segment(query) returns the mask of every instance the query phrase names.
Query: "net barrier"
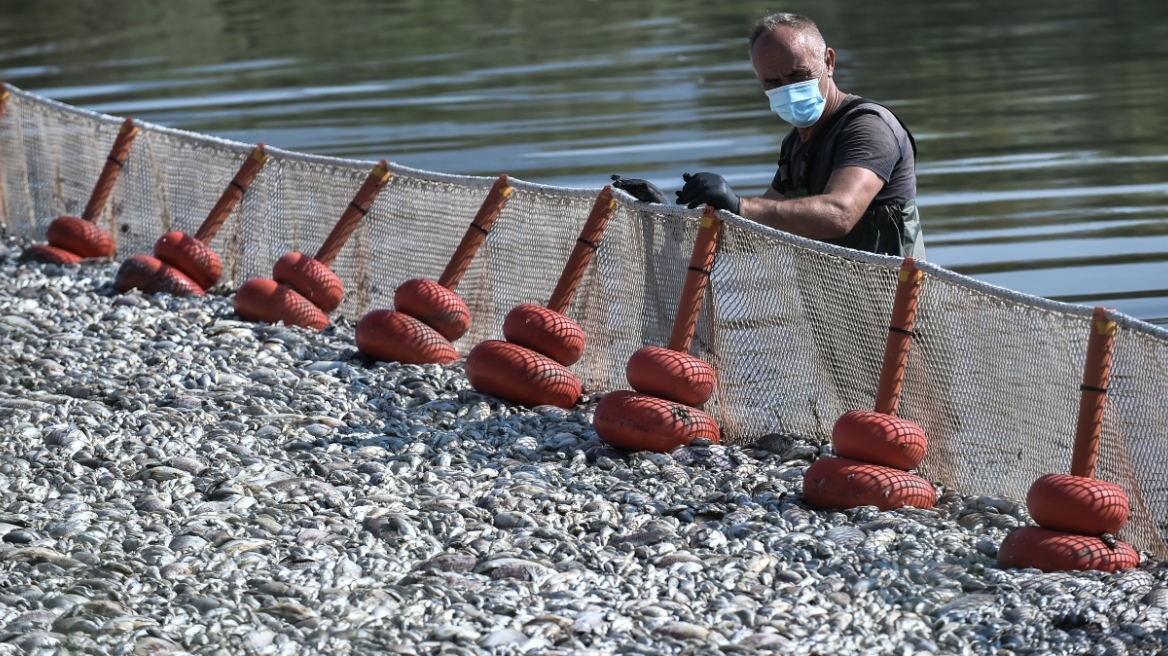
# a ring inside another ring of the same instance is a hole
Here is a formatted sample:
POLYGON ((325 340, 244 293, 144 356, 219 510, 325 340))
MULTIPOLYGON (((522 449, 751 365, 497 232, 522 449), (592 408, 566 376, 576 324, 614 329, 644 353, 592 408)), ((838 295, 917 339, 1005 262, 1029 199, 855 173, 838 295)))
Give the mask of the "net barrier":
MULTIPOLYGON (((704 408, 717 420, 727 443, 746 443, 768 433, 797 433, 827 442, 834 421, 846 410, 873 409, 900 259, 848 250, 773 230, 721 211, 724 227, 691 352, 716 367, 719 387, 704 408)), ((1069 471, 1092 309, 1012 292, 921 262, 925 277, 898 415, 922 425, 930 439, 922 475, 968 494, 1024 499, 1030 484, 1043 474, 1069 471)), ((641 346, 667 344, 701 211, 641 203, 617 190, 618 206, 601 245, 567 313, 583 327, 589 343, 575 370, 587 390, 625 389, 624 364, 641 346)), ((437 279, 495 178, 447 175, 390 164, 393 175, 333 265, 347 292, 334 317, 354 322, 370 309, 392 308, 395 286, 411 278, 437 279)), ((1096 476, 1125 488, 1133 508, 1121 538, 1162 558, 1168 551, 1168 331, 1111 311, 1118 327, 1096 476)), ((52 218, 81 212, 123 119, 85 111, 9 86, 10 95, 0 125, 0 219, 7 234, 42 240, 52 218)), ((469 332, 454 344, 463 355, 482 340, 499 338, 505 314, 519 303, 539 303, 549 297, 599 190, 560 188, 511 179, 514 192, 458 288, 475 318, 469 332)), ((267 147, 270 159, 212 243, 223 262, 222 292, 254 277, 268 277, 275 261, 287 251, 311 251, 321 243, 374 163, 307 155, 267 147)), ((117 260, 152 250, 155 239, 173 229, 193 234, 253 146, 140 122, 138 140, 98 222, 115 238, 117 260)))

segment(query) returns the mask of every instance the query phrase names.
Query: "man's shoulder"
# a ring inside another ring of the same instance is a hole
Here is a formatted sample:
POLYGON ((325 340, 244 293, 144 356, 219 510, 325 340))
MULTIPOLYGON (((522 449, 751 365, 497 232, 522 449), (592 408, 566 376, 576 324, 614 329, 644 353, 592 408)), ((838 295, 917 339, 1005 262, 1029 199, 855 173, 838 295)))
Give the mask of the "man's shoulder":
POLYGON ((849 128, 871 129, 886 125, 893 135, 899 136, 907 131, 898 117, 890 109, 876 101, 870 99, 849 95, 846 101, 858 100, 863 101, 854 105, 849 111, 850 115, 843 126, 845 130, 849 128))

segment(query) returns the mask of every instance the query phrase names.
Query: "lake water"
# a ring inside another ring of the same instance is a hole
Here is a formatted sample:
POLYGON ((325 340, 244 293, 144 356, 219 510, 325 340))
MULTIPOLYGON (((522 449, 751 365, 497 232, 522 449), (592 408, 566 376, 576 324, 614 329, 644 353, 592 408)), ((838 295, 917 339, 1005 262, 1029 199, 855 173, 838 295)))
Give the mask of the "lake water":
MULTIPOLYGON (((82 107, 245 141, 328 155, 381 158, 436 171, 489 175, 505 172, 531 181, 596 188, 612 173, 649 178, 668 191, 678 188, 683 171, 711 170, 725 174, 742 194, 759 194, 773 176, 784 126, 770 111, 747 61, 745 35, 773 3, 676 0, 541 2, 526 0, 316 0, 188 2, 133 0, 80 5, 69 0, 0 0, 0 79, 82 107)), ((1168 3, 1161 0, 1028 2, 985 1, 800 0, 782 7, 811 14, 837 55, 840 88, 881 101, 898 113, 918 139, 919 198, 931 261, 992 283, 1060 300, 1110 306, 1146 320, 1168 323, 1168 3)))

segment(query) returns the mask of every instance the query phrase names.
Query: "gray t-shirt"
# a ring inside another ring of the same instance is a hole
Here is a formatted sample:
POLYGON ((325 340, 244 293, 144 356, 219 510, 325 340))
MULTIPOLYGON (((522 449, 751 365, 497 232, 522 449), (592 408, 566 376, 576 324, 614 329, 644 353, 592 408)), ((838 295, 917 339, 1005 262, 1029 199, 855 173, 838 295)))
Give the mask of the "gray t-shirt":
MULTIPOLYGON (((814 164, 807 172, 807 183, 794 179, 794 189, 805 186, 811 195, 822 194, 831 175, 836 169, 855 165, 870 170, 886 183, 873 200, 872 205, 903 205, 916 198, 915 160, 912 143, 907 132, 893 113, 876 103, 865 103, 859 106, 861 112, 849 118, 840 131, 831 153, 822 149, 817 153, 814 164)), ((796 131, 793 130, 791 168, 796 178, 806 151, 796 131)), ((776 173, 771 185, 776 191, 780 191, 780 173, 776 173)), ((858 96, 848 96, 845 102, 850 102, 858 96)))

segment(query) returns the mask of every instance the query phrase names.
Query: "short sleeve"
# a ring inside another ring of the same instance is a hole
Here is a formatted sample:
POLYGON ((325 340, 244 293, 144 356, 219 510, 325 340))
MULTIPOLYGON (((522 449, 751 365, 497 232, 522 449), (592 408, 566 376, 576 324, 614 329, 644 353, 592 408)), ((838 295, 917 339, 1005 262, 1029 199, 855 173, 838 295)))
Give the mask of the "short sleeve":
POLYGON ((843 167, 856 166, 870 170, 876 174, 887 184, 902 156, 900 144, 896 134, 883 118, 875 114, 862 114, 853 118, 843 129, 836 142, 835 157, 832 166, 833 171, 843 167))

